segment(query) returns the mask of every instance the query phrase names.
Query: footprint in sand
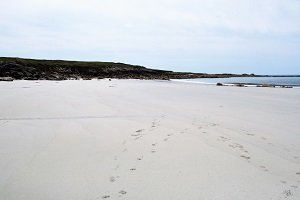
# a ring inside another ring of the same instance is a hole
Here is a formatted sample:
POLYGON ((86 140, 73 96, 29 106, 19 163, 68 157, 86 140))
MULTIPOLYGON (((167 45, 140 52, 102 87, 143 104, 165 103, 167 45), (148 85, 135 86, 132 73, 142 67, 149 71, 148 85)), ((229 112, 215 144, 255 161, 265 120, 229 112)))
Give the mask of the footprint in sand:
POLYGON ((119 194, 124 195, 128 193, 124 190, 120 190, 122 191, 119 191, 119 194))
POLYGON ((143 135, 141 135, 135 138, 133 139, 136 140, 137 140, 143 137, 143 135))
POLYGON ((255 136, 255 134, 247 133, 248 136, 255 136))
POLYGON ((143 157, 138 157, 137 160, 139 160, 139 161, 143 159, 143 157))
POLYGON ((164 138, 163 141, 165 141, 165 142, 169 140, 172 135, 175 135, 173 134, 167 134, 167 138, 164 138))
POLYGON ((137 130, 135 134, 131 134, 131 136, 135 137, 134 140, 137 140, 141 138, 142 136, 143 138, 143 134, 140 133, 144 131, 144 129, 139 129, 141 130, 137 130))
POLYGON ((156 119, 152 121, 152 123, 151 128, 155 128, 157 123, 157 120, 156 119))
POLYGON ((111 182, 115 182, 116 181, 115 177, 110 177, 109 180, 111 182))
POLYGON ((284 193, 285 198, 289 198, 287 197, 292 196, 292 194, 291 190, 285 190, 284 192, 283 190, 283 195, 284 193))
POLYGON ((110 198, 110 195, 106 195, 102 196, 102 199, 105 199, 110 198))
MULTIPOLYGON (((159 126, 161 121, 157 119, 154 119, 152 123, 151 128, 153 129, 159 126)), ((164 118, 163 116, 162 118, 164 118)))
POLYGON ((282 184, 286 184, 287 182, 282 180, 280 181, 282 184))
POLYGON ((219 136, 218 140, 224 142, 226 142, 230 140, 230 139, 223 136, 219 136))
POLYGON ((241 155, 240 157, 244 158, 248 160, 252 157, 249 156, 241 155))
POLYGON ((156 153, 156 150, 151 150, 151 153, 156 153))
POLYGON ((131 168, 130 171, 136 171, 136 168, 131 168))
POLYGON ((243 146, 237 143, 232 143, 234 144, 229 144, 228 146, 234 149, 238 148, 238 150, 242 151, 246 153, 247 153, 249 152, 245 150, 243 146))
POLYGON ((217 124, 215 123, 210 123, 209 125, 213 127, 217 126, 217 124))
POLYGON ((110 182, 114 182, 120 177, 118 176, 114 177, 116 176, 111 176, 109 179, 110 182))

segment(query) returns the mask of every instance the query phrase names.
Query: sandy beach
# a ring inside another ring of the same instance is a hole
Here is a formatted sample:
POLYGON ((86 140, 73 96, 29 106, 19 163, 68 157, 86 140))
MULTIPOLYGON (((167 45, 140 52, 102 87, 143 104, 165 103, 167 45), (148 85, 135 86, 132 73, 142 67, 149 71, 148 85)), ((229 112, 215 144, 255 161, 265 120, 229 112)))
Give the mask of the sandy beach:
POLYGON ((24 81, 0 82, 0 200, 86 200, 109 199, 148 200, 229 200, 300 199, 300 89, 219 87, 206 85, 165 81, 119 80, 93 80, 89 81, 24 81))

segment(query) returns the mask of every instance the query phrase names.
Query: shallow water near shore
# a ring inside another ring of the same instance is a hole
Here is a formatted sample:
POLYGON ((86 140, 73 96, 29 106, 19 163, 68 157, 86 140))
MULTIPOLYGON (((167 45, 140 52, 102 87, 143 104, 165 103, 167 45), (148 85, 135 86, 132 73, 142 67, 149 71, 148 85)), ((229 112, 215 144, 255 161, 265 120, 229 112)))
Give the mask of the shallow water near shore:
POLYGON ((185 79, 180 81, 196 83, 209 84, 214 84, 218 83, 227 84, 233 84, 240 83, 244 84, 257 85, 268 84, 272 85, 289 86, 300 87, 300 77, 233 77, 229 78, 210 78, 190 79, 185 79))

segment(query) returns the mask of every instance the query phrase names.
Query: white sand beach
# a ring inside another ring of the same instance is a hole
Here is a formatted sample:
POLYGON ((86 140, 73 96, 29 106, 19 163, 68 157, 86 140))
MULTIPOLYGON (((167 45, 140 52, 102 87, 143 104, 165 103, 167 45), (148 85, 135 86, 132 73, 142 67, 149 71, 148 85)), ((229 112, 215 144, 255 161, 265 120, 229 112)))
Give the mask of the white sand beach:
POLYGON ((300 199, 300 89, 219 87, 197 84, 165 81, 117 80, 93 80, 89 81, 24 81, 0 82, 0 200, 86 200, 109 199, 146 200, 230 200, 300 199))

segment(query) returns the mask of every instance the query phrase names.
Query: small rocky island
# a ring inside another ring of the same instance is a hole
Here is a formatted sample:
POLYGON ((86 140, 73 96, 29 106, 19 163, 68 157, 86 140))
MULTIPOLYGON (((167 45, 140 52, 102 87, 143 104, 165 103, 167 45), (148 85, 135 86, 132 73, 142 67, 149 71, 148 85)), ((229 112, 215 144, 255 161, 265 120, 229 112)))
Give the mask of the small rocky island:
POLYGON ((250 75, 246 74, 241 75, 233 74, 210 74, 200 73, 178 72, 168 71, 164 70, 150 69, 142 66, 125 64, 124 63, 102 62, 89 62, 75 61, 53 60, 43 60, 29 59, 6 57, 0 57, 0 76, 4 80, 22 79, 27 80, 57 80, 80 79, 91 79, 95 78, 100 79, 106 78, 129 79, 157 79, 161 80, 178 79, 203 78, 222 78, 242 76, 256 76, 253 74, 250 75))

